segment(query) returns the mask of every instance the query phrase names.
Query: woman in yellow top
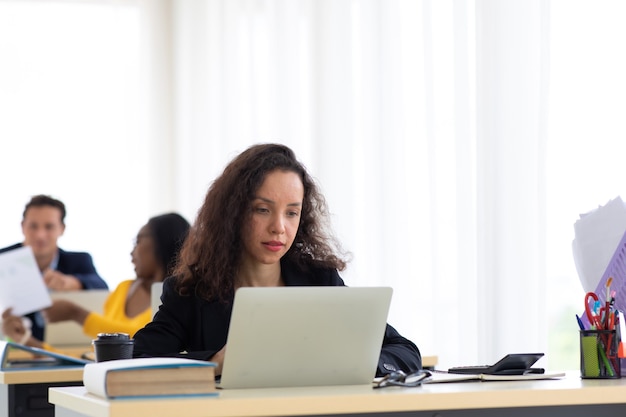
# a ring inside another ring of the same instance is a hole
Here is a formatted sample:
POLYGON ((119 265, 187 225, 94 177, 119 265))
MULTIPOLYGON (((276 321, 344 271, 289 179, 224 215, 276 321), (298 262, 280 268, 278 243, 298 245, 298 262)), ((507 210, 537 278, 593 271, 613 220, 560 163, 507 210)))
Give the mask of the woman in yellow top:
MULTIPOLYGON (((169 275, 170 271, 175 265, 179 250, 189 230, 189 223, 181 216, 174 212, 150 218, 148 223, 142 227, 137 235, 135 245, 131 253, 132 260, 137 278, 121 282, 105 301, 102 314, 87 310, 69 300, 55 300, 52 306, 42 311, 48 323, 72 320, 83 326, 83 332, 96 339, 98 333, 124 332, 132 336, 152 319, 150 289, 154 282, 160 282, 169 275)), ((11 314, 11 308, 2 313, 2 332, 13 340, 30 346, 53 350, 53 347, 33 337, 23 323, 22 318, 11 314)))

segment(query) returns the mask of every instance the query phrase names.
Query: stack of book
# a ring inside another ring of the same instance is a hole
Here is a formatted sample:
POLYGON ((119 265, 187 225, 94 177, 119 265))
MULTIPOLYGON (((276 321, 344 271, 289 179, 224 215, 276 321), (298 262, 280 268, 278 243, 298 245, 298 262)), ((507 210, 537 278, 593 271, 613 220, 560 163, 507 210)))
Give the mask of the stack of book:
POLYGON ((85 365, 83 376, 83 384, 88 392, 101 397, 110 398, 146 397, 159 396, 191 396, 204 395, 213 396, 217 395, 215 380, 215 363, 204 361, 180 358, 138 358, 130 359, 114 360, 89 364, 85 365))

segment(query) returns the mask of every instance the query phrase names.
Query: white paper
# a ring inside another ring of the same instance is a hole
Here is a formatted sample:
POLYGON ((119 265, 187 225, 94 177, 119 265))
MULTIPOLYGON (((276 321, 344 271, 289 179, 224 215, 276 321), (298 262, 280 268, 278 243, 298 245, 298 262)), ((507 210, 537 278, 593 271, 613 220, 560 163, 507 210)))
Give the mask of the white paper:
POLYGON ((563 372, 545 373, 529 373, 521 375, 504 375, 482 374, 462 374, 448 373, 444 371, 436 371, 432 373, 431 378, 424 381, 424 384, 435 383, 467 382, 470 381, 515 381, 532 380, 555 379, 563 378, 567 375, 563 372))
POLYGON ((32 249, 28 246, 24 246, 4 253, 0 253, 0 313, 10 307, 14 308, 12 313, 19 316, 43 309, 51 305, 51 299, 42 277, 41 273, 38 268, 32 249))
POLYGON ((579 220, 574 224, 575 236, 572 247, 575 265, 582 285, 585 292, 595 291, 614 253, 626 230, 626 206, 619 196, 614 199, 592 211, 581 215, 579 220))

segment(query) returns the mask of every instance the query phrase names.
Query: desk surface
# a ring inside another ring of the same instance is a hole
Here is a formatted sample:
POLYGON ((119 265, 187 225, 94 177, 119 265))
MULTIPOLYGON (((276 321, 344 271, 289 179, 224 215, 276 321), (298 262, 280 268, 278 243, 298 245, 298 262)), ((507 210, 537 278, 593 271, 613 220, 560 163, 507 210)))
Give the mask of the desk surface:
MULTIPOLYGON (((46 370, 34 369, 14 371, 0 371, 0 384, 21 384, 30 383, 53 382, 82 381, 83 366, 76 367, 46 370)), ((80 357, 83 353, 88 351, 89 347, 80 346, 78 347, 68 347, 61 353, 70 354, 76 357, 80 357)), ((14 359, 18 359, 28 358, 33 355, 28 352, 16 350, 10 352, 9 358, 14 359)), ((438 356, 424 356, 423 361, 424 367, 433 367, 437 364, 438 356)))
POLYGON ((79 366, 75 367, 70 367, 54 369, 30 369, 6 371, 0 371, 0 384, 27 384, 38 383, 61 382, 67 382, 82 381, 83 371, 83 366, 79 366))
POLYGON ((621 404, 626 403, 626 379, 610 380, 581 380, 578 373, 571 373, 565 379, 528 381, 444 383, 429 384, 419 388, 387 388, 375 390, 368 386, 323 387, 303 388, 230 390, 221 390, 218 397, 209 397, 107 400, 88 394, 83 387, 50 388, 49 401, 58 407, 91 417, 110 417, 149 414, 154 417, 178 416, 183 408, 185 417, 207 417, 218 416, 229 417, 248 416, 252 417, 338 414, 393 413, 409 411, 460 410, 470 410, 499 408, 621 404))
POLYGON ((438 356, 422 356, 422 365, 424 368, 433 369, 437 365, 438 361, 438 356))

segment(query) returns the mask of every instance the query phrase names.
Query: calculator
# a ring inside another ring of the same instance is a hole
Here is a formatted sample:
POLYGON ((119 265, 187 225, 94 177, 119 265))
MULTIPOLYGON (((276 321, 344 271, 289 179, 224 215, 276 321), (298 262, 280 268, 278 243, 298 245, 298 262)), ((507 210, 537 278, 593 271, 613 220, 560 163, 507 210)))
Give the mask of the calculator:
POLYGON ((467 374, 481 374, 504 375, 521 375, 531 373, 544 373, 544 368, 532 368, 532 365, 536 363, 540 358, 544 356, 544 353, 523 353, 521 354, 508 354, 493 365, 475 366, 461 366, 453 367, 448 369, 448 373, 467 374))

